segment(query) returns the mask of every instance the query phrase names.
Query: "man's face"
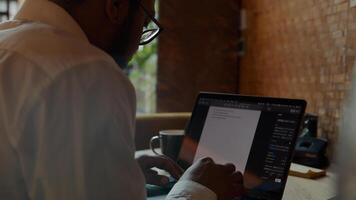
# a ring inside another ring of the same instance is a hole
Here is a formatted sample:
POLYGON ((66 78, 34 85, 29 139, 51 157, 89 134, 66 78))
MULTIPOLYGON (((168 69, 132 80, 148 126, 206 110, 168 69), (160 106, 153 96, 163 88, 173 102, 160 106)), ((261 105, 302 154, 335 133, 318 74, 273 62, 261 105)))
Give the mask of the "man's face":
POLYGON ((115 41, 112 46, 111 51, 112 56, 118 60, 122 66, 129 61, 136 52, 139 46, 139 45, 143 30, 143 28, 149 20, 146 15, 144 11, 138 3, 145 7, 150 13, 154 14, 154 0, 127 0, 130 1, 130 8, 126 22, 121 26, 123 27, 118 27, 119 31, 117 33, 115 41))

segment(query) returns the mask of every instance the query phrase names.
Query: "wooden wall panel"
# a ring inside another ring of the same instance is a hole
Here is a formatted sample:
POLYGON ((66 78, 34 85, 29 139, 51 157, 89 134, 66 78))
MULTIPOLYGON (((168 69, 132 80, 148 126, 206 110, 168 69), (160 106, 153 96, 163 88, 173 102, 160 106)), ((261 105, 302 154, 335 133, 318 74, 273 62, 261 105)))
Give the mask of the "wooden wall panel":
POLYGON ((199 91, 232 92, 237 92, 238 76, 238 63, 237 46, 239 34, 239 0, 214 0, 210 1, 202 0, 160 0, 160 19, 165 29, 159 40, 158 82, 157 91, 158 99, 158 112, 178 112, 191 111, 195 98, 199 91))

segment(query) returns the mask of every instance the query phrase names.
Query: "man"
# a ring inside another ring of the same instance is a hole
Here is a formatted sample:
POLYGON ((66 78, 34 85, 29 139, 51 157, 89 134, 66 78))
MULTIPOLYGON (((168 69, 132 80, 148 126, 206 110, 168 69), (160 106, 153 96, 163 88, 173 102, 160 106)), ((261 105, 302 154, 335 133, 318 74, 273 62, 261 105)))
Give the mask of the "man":
MULTIPOLYGON (((131 84, 109 54, 114 55, 120 61, 124 63, 128 61, 138 48, 143 27, 146 23, 145 12, 153 12, 153 2, 146 0, 138 1, 126 0, 27 0, 14 19, 0 25, 0 185, 0 199, 9 200, 83 200, 91 199, 142 200, 146 198, 144 186, 145 182, 160 185, 167 183, 166 177, 159 176, 150 168, 158 167, 168 171, 178 179, 182 172, 172 161, 159 157, 142 157, 135 160, 133 139, 135 114, 135 93, 131 84)), ((216 164, 210 159, 205 157, 185 172, 167 198, 172 199, 231 199, 242 192, 242 176, 231 164, 223 165, 216 164)))

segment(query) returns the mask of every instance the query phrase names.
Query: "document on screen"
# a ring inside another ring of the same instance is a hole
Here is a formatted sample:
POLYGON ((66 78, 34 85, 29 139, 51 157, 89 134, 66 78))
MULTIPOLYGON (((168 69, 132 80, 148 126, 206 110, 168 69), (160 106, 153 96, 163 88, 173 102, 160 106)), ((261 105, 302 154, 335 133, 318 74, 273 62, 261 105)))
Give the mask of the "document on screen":
POLYGON ((247 110, 241 109, 210 106, 208 113, 197 149, 194 161, 204 157, 212 157, 216 163, 220 164, 233 163, 239 171, 244 172, 258 124, 261 113, 261 111, 247 110))

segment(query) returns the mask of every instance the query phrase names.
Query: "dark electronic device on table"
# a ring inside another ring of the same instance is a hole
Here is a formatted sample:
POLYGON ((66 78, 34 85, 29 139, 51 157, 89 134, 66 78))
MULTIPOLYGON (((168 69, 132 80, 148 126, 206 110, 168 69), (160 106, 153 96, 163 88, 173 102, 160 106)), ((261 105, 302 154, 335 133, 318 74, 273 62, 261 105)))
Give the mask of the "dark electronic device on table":
POLYGON ((317 133, 318 117, 315 115, 309 114, 305 115, 301 134, 297 142, 295 153, 293 158, 293 162, 304 165, 312 167, 321 169, 327 167, 329 163, 326 154, 327 147, 328 143, 326 139, 321 139, 317 138, 317 133))
POLYGON ((326 156, 327 143, 328 144, 326 140, 316 138, 308 137, 304 137, 298 139, 295 152, 293 159, 293 162, 304 165, 316 168, 322 169, 328 166, 329 162, 326 156))

